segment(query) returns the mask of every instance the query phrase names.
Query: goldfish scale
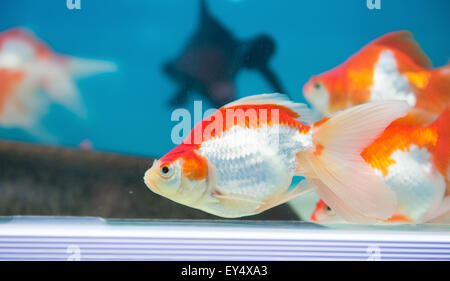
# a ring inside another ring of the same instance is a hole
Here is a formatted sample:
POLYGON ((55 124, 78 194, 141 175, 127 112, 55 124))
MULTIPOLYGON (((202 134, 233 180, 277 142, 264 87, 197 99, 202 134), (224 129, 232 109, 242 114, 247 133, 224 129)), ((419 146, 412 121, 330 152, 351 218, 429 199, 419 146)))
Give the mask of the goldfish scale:
POLYGON ((198 152, 207 159, 216 172, 217 188, 220 193, 231 195, 237 194, 250 196, 256 200, 265 200, 282 188, 289 186, 297 166, 296 155, 300 150, 309 148, 312 144, 312 134, 301 134, 298 129, 287 126, 265 126, 258 128, 247 128, 235 126, 220 137, 203 142, 198 152))
POLYGON ((445 190, 445 181, 443 176, 433 168, 430 152, 425 148, 420 148, 413 144, 407 152, 400 149, 393 152, 391 156, 395 163, 390 166, 387 175, 383 177, 385 181, 397 194, 399 208, 399 212, 406 214, 414 221, 420 221, 427 211, 436 206, 443 198, 445 190))

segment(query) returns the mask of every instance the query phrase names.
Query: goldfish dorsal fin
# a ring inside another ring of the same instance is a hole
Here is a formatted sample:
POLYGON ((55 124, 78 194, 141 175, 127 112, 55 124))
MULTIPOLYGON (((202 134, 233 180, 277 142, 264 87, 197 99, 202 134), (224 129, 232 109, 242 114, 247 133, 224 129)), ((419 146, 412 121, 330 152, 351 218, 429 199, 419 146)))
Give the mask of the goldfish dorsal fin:
POLYGON ((408 31, 398 31, 394 32, 388 33, 371 42, 369 45, 377 45, 384 46, 395 49, 405 54, 409 57, 418 65, 424 68, 428 69, 432 69, 432 62, 428 57, 423 51, 419 45, 414 39, 412 33, 408 31))
POLYGON ((381 102, 372 102, 356 106, 337 113, 325 121, 313 125, 313 139, 317 150, 299 154, 300 161, 299 166, 307 167, 313 175, 312 177, 323 183, 317 187, 317 194, 339 215, 349 221, 361 222, 376 219, 386 219, 393 215, 396 208, 396 195, 371 168, 360 155, 362 150, 369 145, 384 132, 385 128, 394 120, 405 115, 409 108, 406 102, 400 101, 385 101, 381 102), (305 155, 305 160, 300 158, 305 155))
POLYGON ((223 107, 231 107, 245 105, 266 105, 271 104, 276 105, 287 108, 294 113, 289 115, 295 118, 299 121, 305 124, 312 124, 313 118, 312 111, 308 108, 306 104, 301 103, 297 103, 290 101, 286 95, 277 93, 270 94, 264 94, 248 96, 237 100, 226 105, 223 107))

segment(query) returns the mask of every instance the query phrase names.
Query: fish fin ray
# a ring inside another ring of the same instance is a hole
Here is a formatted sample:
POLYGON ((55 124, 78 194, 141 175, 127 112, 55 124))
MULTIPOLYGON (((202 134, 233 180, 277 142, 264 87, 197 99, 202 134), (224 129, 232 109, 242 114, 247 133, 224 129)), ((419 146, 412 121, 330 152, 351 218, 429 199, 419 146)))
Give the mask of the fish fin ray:
POLYGON ((331 209, 335 211, 335 213, 342 217, 345 221, 353 223, 359 223, 372 224, 376 223, 376 219, 371 217, 364 216, 355 210, 347 203, 331 191, 323 182, 318 179, 310 179, 309 182, 316 187, 316 192, 319 196, 331 209))
POLYGON ((214 205, 220 206, 221 210, 239 210, 234 213, 232 212, 219 211, 218 213, 216 209, 213 213, 220 216, 225 217, 239 217, 246 216, 244 214, 248 215, 252 215, 256 214, 255 210, 265 203, 263 202, 249 197, 245 197, 241 195, 225 194, 215 194, 211 196, 219 201, 214 205))
POLYGON ((394 121, 392 124, 394 125, 407 126, 425 126, 433 122, 436 118, 435 114, 420 108, 412 108, 408 113, 407 115, 394 121))
POLYGON ((396 31, 384 35, 373 41, 368 45, 376 45, 385 46, 396 49, 404 53, 414 60, 415 63, 420 66, 427 69, 432 69, 432 63, 428 56, 425 54, 419 45, 413 38, 413 34, 408 31, 396 31))
MULTIPOLYGON (((319 154, 314 151, 300 152, 297 157, 299 162, 298 166, 308 167, 312 174, 323 183, 322 188, 331 189, 325 194, 333 193, 343 202, 347 203, 349 207, 364 216, 380 219, 387 219, 394 213, 397 203, 395 194, 363 159, 360 155, 363 149, 373 142, 391 122, 405 115, 409 108, 406 102, 400 101, 383 101, 362 104, 340 112, 325 121, 313 127, 313 140, 317 148, 320 143, 321 150, 319 154)), ((323 195, 325 192, 318 189, 318 193, 323 195)), ((331 202, 331 207, 338 204, 331 202)))
POLYGON ((276 206, 280 205, 289 201, 297 197, 315 190, 314 189, 314 187, 313 187, 306 182, 306 180, 302 180, 299 184, 292 189, 284 192, 279 195, 264 202, 256 211, 258 213, 262 212, 276 206))

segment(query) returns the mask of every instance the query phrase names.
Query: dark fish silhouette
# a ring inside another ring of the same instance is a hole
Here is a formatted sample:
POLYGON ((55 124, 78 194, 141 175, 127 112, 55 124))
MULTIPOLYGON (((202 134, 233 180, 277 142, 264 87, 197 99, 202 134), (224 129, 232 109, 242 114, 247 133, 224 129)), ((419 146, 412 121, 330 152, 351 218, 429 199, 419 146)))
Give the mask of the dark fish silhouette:
POLYGON ((278 78, 269 67, 268 63, 275 51, 275 41, 267 35, 260 35, 250 40, 236 40, 231 33, 216 20, 208 11, 205 0, 202 0, 200 6, 200 19, 198 28, 189 40, 180 57, 164 64, 164 70, 167 75, 177 82, 178 88, 176 94, 169 102, 174 106, 179 106, 185 103, 190 92, 197 91, 209 99, 217 108, 235 99, 235 93, 234 80, 239 70, 245 68, 259 71, 277 92, 284 92, 278 78))

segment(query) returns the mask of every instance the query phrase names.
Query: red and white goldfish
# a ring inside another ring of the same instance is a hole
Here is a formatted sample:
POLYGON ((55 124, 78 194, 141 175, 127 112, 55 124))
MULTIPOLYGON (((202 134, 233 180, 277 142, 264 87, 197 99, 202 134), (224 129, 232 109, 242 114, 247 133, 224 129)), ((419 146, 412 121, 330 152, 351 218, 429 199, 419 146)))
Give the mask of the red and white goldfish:
POLYGON ((75 58, 53 52, 48 45, 36 38, 27 30, 20 28, 14 28, 0 33, 0 126, 8 128, 15 127, 31 130, 38 124, 38 120, 46 111, 48 103, 44 97, 62 105, 83 117, 85 113, 81 97, 73 79, 83 76, 103 72, 115 71, 116 66, 112 63, 108 62, 75 58), (41 95, 40 90, 46 95, 41 95))
POLYGON ((380 136, 391 122, 405 115, 410 108, 404 101, 388 101, 367 103, 338 113, 330 118, 308 125, 310 113, 305 104, 292 103, 285 96, 278 94, 266 94, 246 97, 226 105, 196 125, 184 141, 159 160, 155 160, 151 168, 144 174, 144 180, 149 189, 176 202, 222 217, 239 217, 257 214, 308 192, 315 191, 342 216, 351 221, 364 221, 390 218, 397 208, 397 200, 394 192, 362 157, 361 152, 380 136), (306 179, 292 189, 290 187, 294 176, 302 176, 306 179))
POLYGON ((322 115, 327 116, 340 110, 371 101, 388 100, 405 100, 412 108, 429 113, 428 121, 434 119, 445 107, 450 101, 450 64, 433 70, 431 61, 414 40, 411 33, 406 31, 399 31, 386 34, 367 45, 340 65, 328 71, 312 77, 303 87, 304 96, 322 115))
MULTIPOLYGON (((450 103, 450 65, 432 70, 431 62, 412 38, 411 32, 401 31, 387 34, 370 43, 342 64, 333 69, 313 77, 305 85, 303 89, 306 99, 323 115, 328 115, 355 105, 378 100, 403 100, 413 107, 408 116, 394 121, 381 136, 362 152, 362 156, 396 193, 399 205, 393 217, 379 222, 388 223, 415 223, 430 222, 434 211, 434 216, 447 207, 448 185, 449 172, 448 163, 450 157, 449 126, 448 110, 432 123, 450 103)), ((339 216, 331 215, 334 211, 327 211, 324 201, 317 206, 314 217, 318 222, 329 221, 336 222, 344 219, 339 216)))
MULTIPOLYGON (((414 121, 410 125, 406 119, 401 122, 394 122, 386 128, 383 134, 361 152, 362 157, 388 186, 396 193, 397 201, 397 207, 394 215, 387 219, 378 221, 378 223, 421 223, 430 222, 441 223, 446 222, 450 224, 450 220, 436 219, 450 212, 450 107, 447 107, 439 117, 432 123, 428 125, 417 125, 414 121)), ((338 216, 331 207, 322 200, 316 204, 316 208, 311 217, 312 221, 322 223, 335 223, 345 221, 342 217, 338 216)))

